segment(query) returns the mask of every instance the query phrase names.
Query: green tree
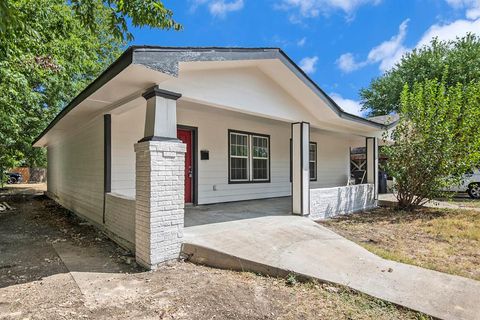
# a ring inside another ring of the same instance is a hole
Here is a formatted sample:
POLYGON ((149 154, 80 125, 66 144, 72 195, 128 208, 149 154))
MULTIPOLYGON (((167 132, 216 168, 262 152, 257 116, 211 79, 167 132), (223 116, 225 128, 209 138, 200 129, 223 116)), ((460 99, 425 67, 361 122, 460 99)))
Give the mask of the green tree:
MULTIPOLYGON (((183 27, 173 19, 173 12, 165 7, 161 0, 72 0, 67 1, 78 19, 94 33, 104 31, 104 27, 108 26, 109 31, 118 39, 123 39, 132 40, 134 36, 128 31, 127 22, 128 17, 134 27, 142 27, 146 26, 155 28, 180 30, 183 27), (100 18, 102 22, 97 21, 100 18)), ((0 32, 5 32, 10 25, 23 26, 25 21, 22 18, 22 14, 18 10, 15 0, 2 0, 0 3, 0 32)))
POLYGON ((401 95, 400 114, 400 120, 392 135, 395 144, 382 148, 389 160, 385 163, 387 172, 396 179, 395 192, 400 208, 411 210, 431 199, 444 195, 443 190, 461 182, 461 177, 467 170, 480 163, 480 82, 474 82, 464 85, 460 83, 453 85, 447 86, 445 81, 439 82, 435 79, 413 84, 410 88, 406 84, 401 95))
POLYGON ((432 40, 429 46, 422 47, 404 55, 400 62, 393 68, 380 77, 373 80, 368 87, 361 90, 360 93, 363 105, 363 109, 369 112, 371 116, 389 114, 393 112, 399 112, 401 101, 400 97, 405 84, 412 86, 417 82, 422 82, 426 80, 441 79, 446 73, 448 67, 448 73, 444 80, 446 87, 454 86, 458 83, 466 85, 472 81, 476 81, 480 80, 480 38, 472 34, 469 34, 462 38, 458 38, 454 41, 440 41, 436 39, 432 40))
POLYGON ((132 38, 127 29, 126 18, 130 17, 133 25, 180 29, 179 25, 171 19, 172 15, 171 11, 165 9, 160 1, 147 0, 125 1, 76 0, 68 2, 64 0, 2 0, 0 4, 0 166, 0 173, 16 165, 44 166, 46 162, 45 151, 31 146, 33 140, 65 105, 108 66, 121 52, 125 44, 124 39, 132 38))
POLYGON ((98 35, 86 30, 72 12, 71 8, 61 0, 42 0, 36 1, 20 0, 9 3, 14 9, 16 18, 24 23, 9 25, 7 32, 0 33, 0 144, 1 150, 0 167, 7 169, 13 165, 22 164, 33 166, 41 166, 45 164, 44 150, 31 148, 31 142, 61 109, 71 97, 79 92, 90 81, 101 72, 105 65, 118 56, 123 43, 109 34, 107 23, 98 19, 98 26, 102 30, 98 35))

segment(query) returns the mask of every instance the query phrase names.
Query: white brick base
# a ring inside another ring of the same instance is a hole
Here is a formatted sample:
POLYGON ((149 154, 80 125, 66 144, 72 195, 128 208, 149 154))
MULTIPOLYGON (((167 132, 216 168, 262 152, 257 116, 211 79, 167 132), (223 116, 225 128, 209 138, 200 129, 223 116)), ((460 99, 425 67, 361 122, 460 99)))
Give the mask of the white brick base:
POLYGON ((159 263, 179 258, 183 234, 184 220, 184 165, 186 148, 185 144, 175 141, 147 141, 135 144, 136 160, 136 197, 135 236, 136 258, 138 263, 150 269, 154 269, 159 263))
POLYGON ((346 186, 340 187, 326 188, 310 189, 310 218, 314 220, 319 220, 328 218, 339 215, 347 214, 376 207, 374 188, 374 184, 362 184, 358 185, 346 186))

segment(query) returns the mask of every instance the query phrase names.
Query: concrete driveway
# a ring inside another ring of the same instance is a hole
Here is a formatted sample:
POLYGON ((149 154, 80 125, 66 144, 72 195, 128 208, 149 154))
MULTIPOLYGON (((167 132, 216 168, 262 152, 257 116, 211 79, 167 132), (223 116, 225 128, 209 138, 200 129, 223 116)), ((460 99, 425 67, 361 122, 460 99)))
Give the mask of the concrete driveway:
MULTIPOLYGON (((229 204, 224 210, 226 218, 217 223, 198 223, 185 229, 185 238, 183 251, 191 261, 222 268, 253 271, 271 275, 285 275, 291 272, 308 277, 344 285, 373 296, 443 319, 480 319, 480 282, 456 276, 382 259, 330 230, 306 218, 288 215, 283 212, 276 216, 270 212, 251 214, 249 219, 232 219, 236 216, 227 210, 234 204, 229 204)), ((221 215, 221 208, 218 204, 213 210, 217 213, 209 216, 221 215)), ((209 206, 205 206, 202 210, 208 213, 209 206)), ((264 210, 269 206, 263 202, 264 210)), ((258 209, 258 205, 250 204, 258 209)))

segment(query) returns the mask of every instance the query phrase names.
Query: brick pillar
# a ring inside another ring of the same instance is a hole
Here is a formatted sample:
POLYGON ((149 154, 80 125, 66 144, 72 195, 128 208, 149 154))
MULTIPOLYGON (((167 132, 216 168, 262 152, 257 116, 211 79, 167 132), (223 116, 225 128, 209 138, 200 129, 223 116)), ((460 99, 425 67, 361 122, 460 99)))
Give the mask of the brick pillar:
POLYGON ((135 230, 136 259, 138 263, 150 269, 155 269, 158 264, 170 260, 178 259, 180 253, 183 235, 184 219, 184 166, 186 146, 178 140, 167 140, 161 141, 145 141, 135 144, 136 160, 136 207, 135 230))

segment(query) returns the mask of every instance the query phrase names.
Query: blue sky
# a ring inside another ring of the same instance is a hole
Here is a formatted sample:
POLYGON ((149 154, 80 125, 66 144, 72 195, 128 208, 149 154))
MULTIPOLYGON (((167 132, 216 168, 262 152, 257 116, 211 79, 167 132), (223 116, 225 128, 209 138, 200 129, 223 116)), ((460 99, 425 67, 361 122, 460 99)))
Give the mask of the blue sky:
POLYGON ((359 89, 368 85, 372 79, 379 76, 394 65, 404 53, 428 42, 434 35, 442 39, 453 39, 469 31, 480 34, 480 0, 210 0, 189 0, 181 1, 165 0, 163 4, 174 11, 174 18, 183 25, 184 30, 179 32, 140 28, 132 29, 135 39, 132 44, 143 44, 167 46, 230 46, 253 47, 280 47, 296 62, 329 94, 348 112, 360 114, 359 89))

